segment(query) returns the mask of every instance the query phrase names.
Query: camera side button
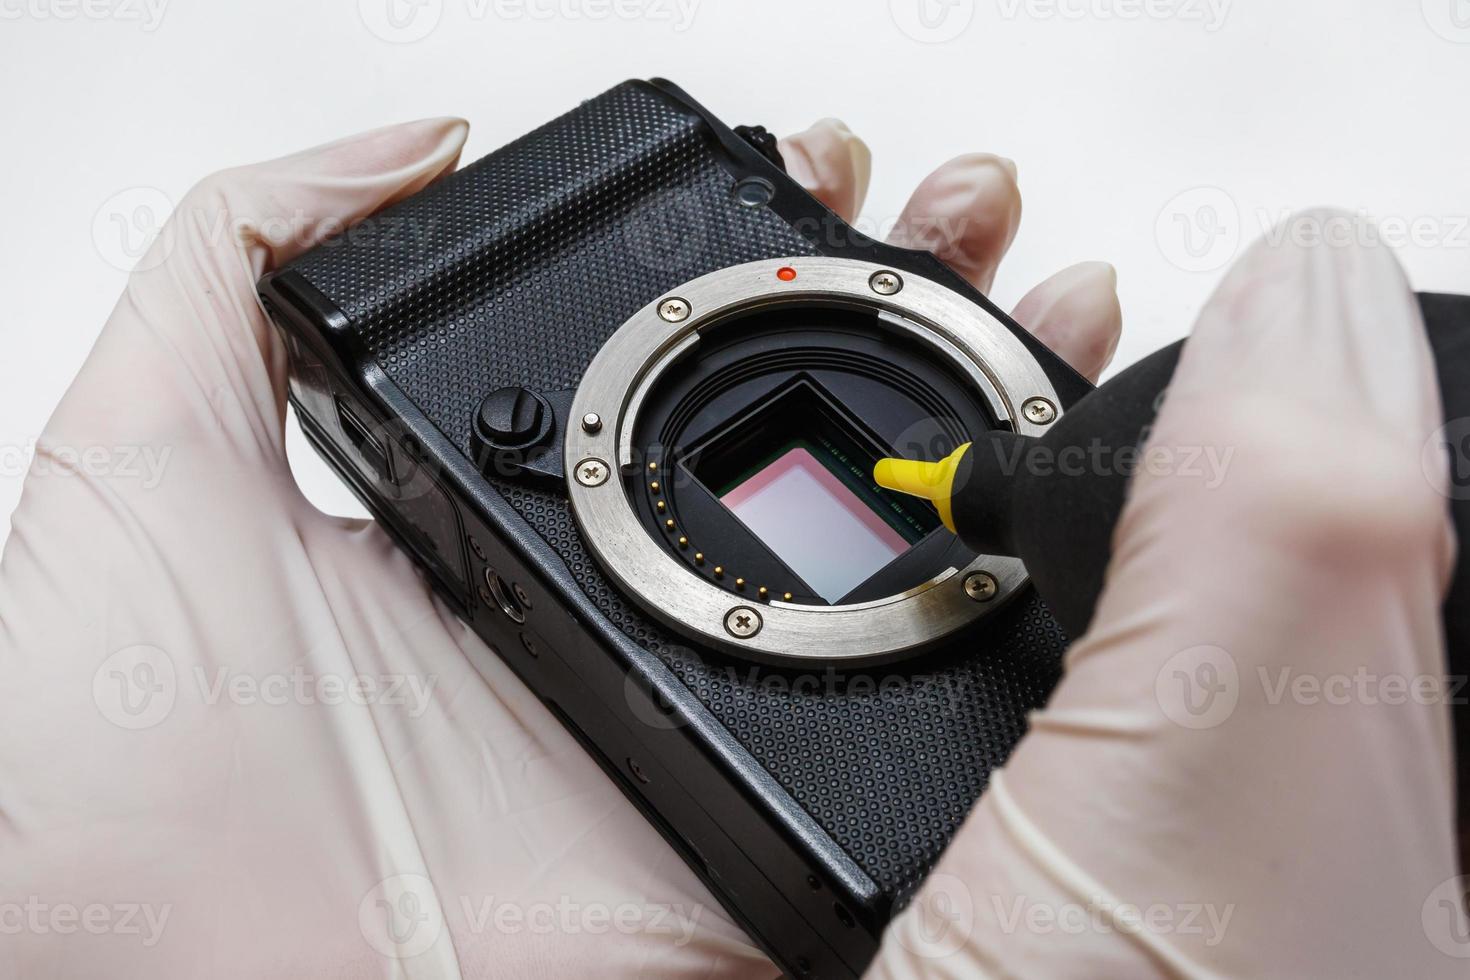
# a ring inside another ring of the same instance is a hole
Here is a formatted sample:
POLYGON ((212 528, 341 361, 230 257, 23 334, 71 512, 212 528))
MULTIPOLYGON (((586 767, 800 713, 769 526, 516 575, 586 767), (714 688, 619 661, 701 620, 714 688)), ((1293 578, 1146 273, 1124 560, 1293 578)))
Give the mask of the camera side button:
POLYGON ((767 205, 775 197, 775 187, 771 182, 759 177, 748 177, 737 182, 733 188, 733 194, 736 200, 743 206, 752 208, 767 205))
POLYGON ((523 387, 507 386, 496 390, 482 400, 477 411, 476 423, 480 436, 494 448, 522 448, 540 441, 549 432, 551 411, 539 395, 523 387))

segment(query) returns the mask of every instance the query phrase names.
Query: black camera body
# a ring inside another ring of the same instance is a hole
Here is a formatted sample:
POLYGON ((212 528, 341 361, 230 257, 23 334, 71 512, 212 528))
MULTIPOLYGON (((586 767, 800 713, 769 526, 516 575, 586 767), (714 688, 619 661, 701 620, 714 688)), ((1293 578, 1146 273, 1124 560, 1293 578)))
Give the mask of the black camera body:
POLYGON ((1044 428, 1091 386, 931 254, 875 243, 844 224, 784 174, 774 140, 760 128, 730 130, 668 82, 627 82, 370 219, 400 234, 345 234, 264 278, 259 289, 290 351, 292 402, 309 439, 423 570, 440 595, 536 692, 753 936, 790 975, 859 975, 890 918, 913 894, 1057 680, 1067 637, 1025 581, 1024 568, 968 553, 915 498, 887 498, 871 482, 871 460, 890 453, 937 458, 985 428, 1044 428))

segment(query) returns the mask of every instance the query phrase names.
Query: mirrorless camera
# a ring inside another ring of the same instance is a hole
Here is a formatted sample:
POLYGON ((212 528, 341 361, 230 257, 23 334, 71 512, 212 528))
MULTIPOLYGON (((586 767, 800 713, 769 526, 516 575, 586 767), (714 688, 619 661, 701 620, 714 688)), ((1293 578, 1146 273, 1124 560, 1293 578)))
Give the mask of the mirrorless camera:
POLYGON ((793 976, 857 976, 867 965, 887 921, 910 898, 1057 680, 1066 639, 1014 559, 974 553, 949 533, 931 503, 878 488, 872 464, 887 455, 937 459, 991 429, 1040 436, 1091 386, 933 255, 870 241, 823 207, 784 172, 775 140, 760 127, 728 128, 667 81, 626 82, 370 219, 408 234, 343 234, 263 279, 260 292, 290 351, 290 397, 308 438, 422 569, 441 597, 515 669, 760 944, 793 976))

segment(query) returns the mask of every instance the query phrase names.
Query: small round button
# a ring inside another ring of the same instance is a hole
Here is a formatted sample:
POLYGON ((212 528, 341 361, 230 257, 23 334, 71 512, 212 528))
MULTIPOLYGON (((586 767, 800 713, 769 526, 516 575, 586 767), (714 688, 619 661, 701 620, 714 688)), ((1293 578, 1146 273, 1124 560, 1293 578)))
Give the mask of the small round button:
POLYGON ((759 207, 768 204, 773 198, 775 194, 775 186, 768 181, 759 177, 749 177, 738 182, 734 187, 734 196, 741 205, 748 207, 759 207))
POLYGON ((507 446, 522 445, 537 438, 543 430, 547 410, 539 396, 525 388, 517 386, 507 386, 494 391, 481 401, 477 415, 477 425, 480 435, 492 445, 507 446))

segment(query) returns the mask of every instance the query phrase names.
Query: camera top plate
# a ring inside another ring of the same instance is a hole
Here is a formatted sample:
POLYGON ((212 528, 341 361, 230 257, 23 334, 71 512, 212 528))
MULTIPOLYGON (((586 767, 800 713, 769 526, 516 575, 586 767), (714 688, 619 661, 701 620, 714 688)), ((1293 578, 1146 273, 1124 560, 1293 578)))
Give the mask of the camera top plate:
POLYGON ((964 568, 950 567, 908 591, 869 602, 822 606, 741 597, 695 574, 658 545, 638 517, 620 476, 642 470, 632 436, 645 398, 670 367, 710 333, 754 310, 803 306, 858 309, 877 314, 888 327, 921 343, 974 387, 997 420, 1026 435, 1041 435, 1062 410, 1062 403, 1038 361, 1019 339, 987 310, 933 280, 853 259, 808 256, 748 263, 719 270, 688 282, 639 310, 610 337, 587 368, 572 405, 564 452, 569 499, 582 535, 601 566, 627 594, 672 628, 743 658, 775 664, 851 664, 890 661, 919 651, 995 612, 1027 584, 1025 568, 1015 559, 981 555, 964 568), (1056 410, 1044 424, 1028 420, 1020 406, 1041 397, 1056 410))

